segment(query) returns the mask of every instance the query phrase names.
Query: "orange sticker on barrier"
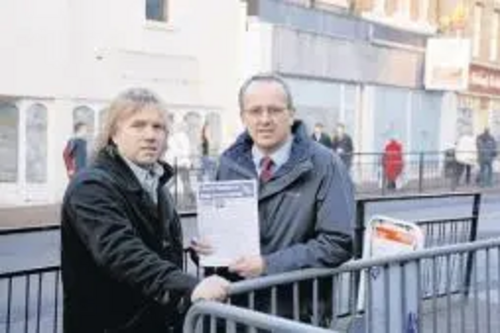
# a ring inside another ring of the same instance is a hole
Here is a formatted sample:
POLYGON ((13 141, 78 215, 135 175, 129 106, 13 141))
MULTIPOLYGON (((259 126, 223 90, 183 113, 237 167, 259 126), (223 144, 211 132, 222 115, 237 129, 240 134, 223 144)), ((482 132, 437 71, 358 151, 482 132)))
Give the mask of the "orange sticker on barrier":
POLYGON ((410 234, 403 232, 400 230, 389 228, 385 226, 376 226, 376 229, 375 227, 377 237, 388 240, 408 245, 410 245, 414 244, 414 240, 413 238, 410 234))

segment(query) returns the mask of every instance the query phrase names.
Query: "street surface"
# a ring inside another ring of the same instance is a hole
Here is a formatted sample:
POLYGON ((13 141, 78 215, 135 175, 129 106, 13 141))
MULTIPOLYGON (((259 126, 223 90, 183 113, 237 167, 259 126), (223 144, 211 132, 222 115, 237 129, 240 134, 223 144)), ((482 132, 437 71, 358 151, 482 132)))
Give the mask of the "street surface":
MULTIPOLYGON (((46 273, 41 278, 34 276, 29 279, 29 286, 26 278, 13 278, 12 283, 12 295, 7 292, 9 283, 6 279, 0 281, 0 332, 6 332, 6 325, 9 309, 10 311, 10 333, 25 331, 36 332, 40 317, 40 332, 52 332, 54 323, 61 321, 55 318, 54 304, 55 286, 55 273, 46 273), (29 290, 30 299, 28 312, 26 310, 26 290, 29 290), (12 299, 11 308, 7 309, 8 298, 12 299), (40 292, 40 304, 35 303, 40 292)), ((0 273, 59 264, 59 231, 46 231, 44 232, 0 236, 0 273)), ((413 201, 378 203, 370 204, 365 212, 367 216, 382 214, 397 218, 412 220, 435 218, 463 217, 471 214, 472 200, 467 198, 437 199, 422 201, 413 201)), ((491 237, 500 237, 500 194, 491 193, 483 196, 478 234, 479 239, 491 237)), ((183 220, 185 242, 189 240, 196 232, 196 218, 188 218, 183 220)), ((498 274, 491 274, 490 281, 493 285, 498 285, 498 274)), ((491 301, 497 305, 499 297, 493 296, 491 301)), ((486 260, 481 260, 479 273, 485 264, 486 260)), ((484 281, 484 276, 479 276, 479 282, 484 281)), ((479 298, 484 298, 484 294, 479 294, 479 298)), ((60 317, 60 309, 56 312, 60 317)), ((59 306, 61 301, 59 297, 59 306)))

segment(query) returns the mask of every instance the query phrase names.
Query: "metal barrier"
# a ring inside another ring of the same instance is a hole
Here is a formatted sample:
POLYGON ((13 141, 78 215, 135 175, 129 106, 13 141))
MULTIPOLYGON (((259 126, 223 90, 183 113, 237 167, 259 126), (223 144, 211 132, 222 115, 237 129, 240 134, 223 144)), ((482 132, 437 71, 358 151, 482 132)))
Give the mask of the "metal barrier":
POLYGON ((312 333, 335 333, 333 331, 274 316, 229 305, 216 302, 203 301, 195 304, 189 311, 186 317, 183 329, 184 333, 192 333, 201 332, 205 333, 226 332, 263 332, 292 332, 301 333, 305 332, 312 333))
POLYGON ((353 261, 335 269, 310 269, 239 282, 231 286, 231 302, 239 306, 310 324, 316 327, 326 327, 342 331, 398 333, 403 332, 495 332, 500 328, 500 238, 424 250, 398 256, 377 259, 353 261), (473 277, 469 293, 467 293, 466 277, 460 269, 459 275, 454 278, 452 273, 454 263, 465 264, 469 256, 473 257, 473 277), (427 286, 423 285, 425 268, 430 269, 432 285, 427 286), (367 277, 359 290, 354 278, 361 273, 367 277))
MULTIPOLYGON (((479 174, 479 165, 471 165, 471 173, 467 177, 464 165, 454 162, 450 163, 445 151, 426 151, 424 152, 405 152, 402 156, 403 162, 402 171, 395 181, 397 188, 391 188, 384 169, 383 161, 384 153, 376 152, 356 153, 352 154, 352 162, 350 168, 350 173, 358 194, 391 195, 395 193, 419 193, 443 191, 455 191, 455 189, 474 189, 481 185, 476 181, 479 174)), ((206 179, 210 179, 214 177, 218 157, 203 158, 199 156, 189 156, 192 163, 191 168, 176 168, 178 176, 172 180, 170 187, 179 209, 188 211, 196 209, 196 203, 194 199, 193 191, 197 182, 206 179)), ((498 188, 500 184, 500 174, 498 166, 500 162, 498 157, 494 163, 493 182, 492 186, 498 188)))
POLYGON ((62 331, 61 327, 62 297, 60 274, 60 266, 51 266, 47 267, 6 273, 0 273, 0 332, 51 332, 56 333, 62 331))
POLYGON ((438 245, 452 244, 461 243, 467 241, 474 241, 477 236, 477 231, 482 193, 478 192, 452 192, 450 193, 418 194, 410 194, 383 196, 372 196, 358 197, 356 201, 355 251, 355 258, 361 258, 363 251, 363 241, 367 217, 366 213, 368 205, 385 202, 408 201, 416 201, 452 199, 461 198, 471 198, 471 214, 467 216, 442 219, 416 219, 412 221, 416 223, 422 227, 427 239, 426 243, 426 247, 438 245))

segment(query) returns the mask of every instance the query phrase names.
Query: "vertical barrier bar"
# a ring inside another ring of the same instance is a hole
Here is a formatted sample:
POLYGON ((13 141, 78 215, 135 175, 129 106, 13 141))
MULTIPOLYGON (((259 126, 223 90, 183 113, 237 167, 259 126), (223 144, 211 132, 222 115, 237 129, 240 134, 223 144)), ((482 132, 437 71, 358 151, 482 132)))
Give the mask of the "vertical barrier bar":
POLYGON ((276 315, 277 313, 277 287, 272 287, 271 292, 271 313, 272 315, 276 315))
POLYGON ((477 257, 479 256, 474 256, 475 260, 473 265, 474 287, 474 322, 475 332, 479 332, 479 307, 478 300, 479 302, 478 287, 478 272, 477 257))
POLYGON ((385 305, 384 303, 385 309, 384 313, 385 319, 385 332, 389 333, 390 331, 391 333, 390 312, 390 299, 392 295, 391 296, 390 285, 390 278, 389 280, 390 272, 390 266, 387 264, 383 266, 384 280, 384 285, 385 305))
MULTIPOLYGON (((500 247, 496 247, 497 261, 497 265, 496 269, 497 275, 497 300, 499 300, 500 302, 500 247)), ((500 306, 496 306, 497 310, 497 318, 500 318, 500 306)))
MULTIPOLYGON (((478 226, 479 214, 481 202, 481 193, 475 193, 473 198, 472 217, 471 231, 470 235, 469 242, 474 242, 477 237, 477 230, 478 226)), ((468 255, 466 270, 465 291, 467 297, 469 293, 469 289, 471 281, 471 277, 473 266, 475 251, 471 251, 468 255)))
POLYGON ((313 304, 312 308, 313 308, 312 322, 314 326, 318 326, 319 322, 319 318, 318 309, 319 305, 318 288, 318 280, 316 277, 313 281, 313 286, 312 284, 313 290, 313 304))
POLYGON ((405 319, 407 315, 407 308, 406 303, 407 297, 405 296, 406 290, 406 263, 400 263, 400 284, 399 282, 400 289, 399 293, 401 314, 401 332, 406 332, 406 321, 405 319))
POLYGON ((451 321, 451 275, 450 254, 446 255, 446 269, 445 282, 446 304, 446 322, 447 332, 450 333, 452 332, 451 321))
POLYGON ((38 276, 38 290, 37 309, 37 314, 36 318, 37 322, 36 323, 36 332, 39 333, 40 331, 41 311, 42 288, 42 284, 43 278, 42 280, 43 274, 44 273, 39 273, 38 276))
POLYGON ((11 316, 12 300, 12 277, 9 277, 8 279, 7 292, 7 309, 6 328, 6 333, 10 333, 11 316))
POLYGON ((365 228, 365 207, 367 202, 362 199, 358 199, 356 202, 356 217, 355 236, 354 253, 355 253, 354 257, 357 259, 361 258, 363 253, 363 243, 365 228))
POLYGON ((422 274, 421 259, 417 259, 417 274, 416 278, 417 288, 416 287, 417 293, 416 298, 418 303, 417 308, 417 322, 418 332, 423 332, 422 324, 423 318, 423 313, 422 304, 423 300, 422 293, 422 278, 421 276, 422 274))
POLYGON ((294 283, 293 284, 293 317, 295 321, 299 320, 299 287, 297 282, 296 282, 294 283))
POLYGON ((491 318, 490 314, 491 308, 490 287, 490 250, 488 247, 486 250, 485 248, 486 272, 486 303, 487 307, 486 312, 486 318, 487 332, 491 332, 491 318))
POLYGON ((419 168, 418 175, 419 173, 418 180, 418 192, 421 193, 423 192, 423 187, 424 163, 424 154, 425 153, 421 152, 419 154, 419 168))
POLYGON ((431 330, 435 333, 438 333, 437 326, 437 295, 438 293, 437 276, 436 272, 437 268, 436 259, 434 256, 432 259, 432 269, 431 267, 432 275, 432 320, 433 318, 432 324, 433 330, 431 330))
POLYGON ((464 252, 459 255, 460 257, 460 261, 459 278, 458 283, 459 281, 459 286, 458 286, 460 293, 460 321, 461 333, 465 332, 466 313, 465 312, 466 298, 467 300, 466 289, 467 287, 465 283, 462 283, 462 281, 466 281, 464 279, 467 272, 466 271, 464 275, 464 261, 466 261, 464 252))
POLYGON ((57 333, 58 331, 58 317, 59 297, 59 283, 60 271, 56 271, 55 282, 55 293, 54 312, 54 333, 57 333))
POLYGON ((30 284, 30 275, 26 275, 26 279, 25 286, 26 286, 25 291, 25 315, 24 332, 27 333, 29 328, 29 312, 30 284))
POLYGON ((372 281, 370 273, 370 268, 366 269, 365 270, 365 274, 366 278, 364 280, 366 284, 366 291, 367 289, 365 300, 365 304, 361 304, 364 308, 365 312, 366 323, 365 325, 367 329, 365 330, 368 332, 372 332, 373 330, 373 292, 372 281))

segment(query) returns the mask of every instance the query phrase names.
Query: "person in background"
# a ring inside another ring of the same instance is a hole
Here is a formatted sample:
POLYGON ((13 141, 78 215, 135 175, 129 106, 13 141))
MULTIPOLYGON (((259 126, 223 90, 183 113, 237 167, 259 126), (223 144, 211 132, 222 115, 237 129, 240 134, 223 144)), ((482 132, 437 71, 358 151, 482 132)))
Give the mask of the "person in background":
POLYGON ((324 132, 324 128, 323 124, 318 122, 315 126, 313 134, 311 136, 312 139, 330 149, 332 149, 332 142, 329 136, 325 133, 324 132))
POLYGON ((457 175, 457 185, 461 184, 460 183, 461 177, 463 172, 465 172, 465 184, 470 185, 471 178, 472 168, 477 162, 477 149, 474 137, 470 134, 464 134, 459 138, 455 147, 455 155, 456 161, 460 164, 459 171, 457 175))
POLYGON ((387 189, 394 190, 396 189, 396 182, 398 178, 402 173, 404 164, 403 159, 403 148, 401 143, 394 138, 391 138, 387 143, 384 149, 383 159, 382 163, 384 171, 384 177, 387 189))
POLYGON ((333 149, 340 157, 347 169, 350 170, 352 163, 353 155, 354 151, 354 147, 352 139, 345 131, 345 126, 342 124, 337 124, 336 131, 333 137, 332 144, 333 149))
POLYGON ((65 193, 61 214, 61 261, 63 288, 63 332, 68 333, 117 333, 121 332, 148 333, 182 332, 183 317, 190 304, 198 300, 224 300, 228 292, 229 282, 215 275, 200 281, 183 271, 183 250, 181 224, 171 196, 164 186, 173 173, 173 168, 159 159, 165 151, 168 130, 167 111, 164 103, 151 91, 144 89, 130 89, 119 95, 111 104, 96 150, 94 160, 90 166, 73 177, 65 193))
POLYGON ((86 123, 81 122, 77 122, 74 126, 74 134, 72 138, 68 140, 65 147, 63 151, 63 158, 65 165, 67 174, 70 179, 78 172, 84 168, 87 164, 87 158, 88 152, 87 141, 86 137, 88 132, 86 123))
POLYGON ((174 188, 176 200, 180 206, 189 207, 194 203, 195 199, 194 191, 193 191, 190 178, 190 171, 192 168, 192 157, 191 144, 185 128, 186 125, 184 121, 173 122, 174 123, 172 132, 168 140, 168 149, 164 157, 165 161, 174 166, 176 174, 177 174, 180 180, 180 184, 182 189, 182 197, 178 196, 180 189, 178 186, 174 188))
POLYGON ((198 180, 201 181, 213 180, 215 176, 215 172, 216 164, 210 155, 210 130, 209 123, 205 122, 202 128, 201 133, 201 154, 202 152, 201 161, 201 168, 198 180))
POLYGON ((497 144, 495 139, 490 133, 488 128, 485 128, 484 132, 477 137, 476 144, 478 156, 479 170, 478 180, 478 184, 482 187, 491 187, 493 184, 493 168, 492 164, 497 155, 497 144))

